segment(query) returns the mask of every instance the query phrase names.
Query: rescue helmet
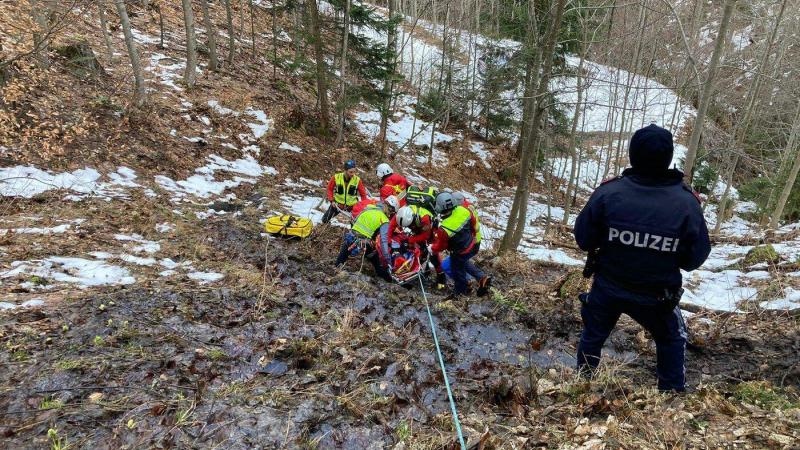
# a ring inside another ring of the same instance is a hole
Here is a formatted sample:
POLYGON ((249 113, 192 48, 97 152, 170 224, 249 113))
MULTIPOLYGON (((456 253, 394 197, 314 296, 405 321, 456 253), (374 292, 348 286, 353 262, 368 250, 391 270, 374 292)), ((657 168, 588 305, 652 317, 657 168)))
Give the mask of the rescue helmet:
POLYGON ((461 192, 457 191, 453 191, 455 192, 452 192, 452 195, 455 205, 463 205, 465 201, 465 195, 461 192))
POLYGON ((382 179, 387 176, 393 174, 393 171, 391 167, 386 163, 382 163, 377 166, 377 177, 381 179, 382 179))
POLYGON ((398 210, 396 216, 398 225, 403 228, 410 227, 414 222, 415 218, 415 214, 413 210, 408 206, 404 206, 398 210))
POLYGON ((453 210, 456 206, 454 199, 452 194, 448 192, 443 192, 437 195, 435 203, 435 207, 436 213, 440 214, 444 214, 448 213, 453 210))
POLYGON ((355 169, 356 167, 356 162, 353 160, 351 159, 346 161, 344 166, 345 170, 355 169))
POLYGON ((396 212, 400 207, 399 202, 396 196, 392 195, 388 197, 387 197, 385 201, 384 200, 385 206, 387 206, 392 212, 396 212))

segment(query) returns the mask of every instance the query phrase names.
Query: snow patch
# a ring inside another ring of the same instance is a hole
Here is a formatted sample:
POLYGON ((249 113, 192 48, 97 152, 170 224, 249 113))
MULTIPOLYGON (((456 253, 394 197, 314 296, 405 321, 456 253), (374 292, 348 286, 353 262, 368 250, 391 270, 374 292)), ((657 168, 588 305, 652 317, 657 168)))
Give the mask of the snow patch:
POLYGON ((765 309, 776 310, 791 310, 800 308, 800 290, 789 287, 783 292, 784 298, 761 302, 760 306, 765 309))
POLYGON ((756 298, 757 290, 751 287, 743 286, 741 282, 745 275, 739 270, 726 270, 719 272, 712 272, 705 270, 698 270, 691 273, 684 281, 685 290, 683 301, 713 310, 735 312, 739 311, 739 303, 756 298), (690 289, 691 284, 697 286, 690 289))
POLYGON ((44 228, 24 228, 4 229, 0 229, 0 236, 5 235, 9 233, 16 234, 37 234, 42 235, 61 234, 69 230, 71 226, 70 224, 63 224, 54 227, 44 228))
POLYGON ((281 149, 297 153, 301 153, 303 152, 302 148, 295 146, 285 142, 284 142, 280 144, 279 149, 281 149))
POLYGON ((473 142, 470 145, 470 151, 478 156, 481 160, 483 164, 486 168, 491 168, 491 166, 488 162, 488 160, 491 156, 489 152, 485 150, 485 147, 483 143, 473 142))
POLYGON ((191 279, 199 282, 202 284, 212 283, 220 280, 224 278, 224 275, 219 273, 213 272, 203 272, 197 271, 195 272, 191 272, 186 275, 191 279))
POLYGON ((16 304, 8 302, 0 302, 0 310, 10 310, 14 309, 21 308, 35 307, 44 305, 44 301, 41 299, 32 299, 24 302, 20 304, 16 304))
POLYGON ((116 172, 108 174, 109 182, 100 182, 101 174, 93 168, 78 169, 71 172, 57 173, 42 170, 32 166, 15 166, 13 167, 0 168, 0 195, 17 197, 30 198, 48 191, 56 189, 62 189, 74 192, 64 198, 71 200, 81 200, 90 196, 94 196, 109 200, 113 198, 128 198, 124 188, 141 186, 134 182, 136 175, 134 171, 126 167, 119 167, 116 172))
POLYGON ((175 224, 165 222, 154 225, 157 232, 161 233, 165 233, 170 232, 175 230, 175 224))
POLYGON ((16 261, 11 264, 12 270, 0 272, 0 278, 11 278, 19 275, 36 276, 52 281, 78 284, 83 288, 105 285, 123 285, 132 284, 136 281, 125 268, 108 264, 103 261, 91 260, 73 257, 52 257, 42 260, 16 261))
POLYGON ((151 266, 156 263, 156 259, 149 257, 140 257, 132 255, 126 254, 121 254, 120 257, 123 261, 134 264, 142 266, 151 266))
POLYGON ((243 183, 255 184, 257 177, 265 174, 274 176, 278 173, 275 168, 261 165, 250 155, 231 161, 225 159, 217 155, 212 154, 207 158, 208 164, 195 170, 196 174, 191 176, 184 180, 176 181, 168 177, 161 175, 155 177, 155 181, 163 188, 173 194, 172 201, 179 201, 190 195, 201 198, 208 198, 215 195, 220 195, 228 188, 236 187, 243 183), (235 173, 245 176, 236 176, 231 179, 216 181, 215 174, 219 171, 235 173))
POLYGON ((115 239, 126 242, 125 247, 136 253, 147 253, 151 254, 160 251, 160 245, 158 242, 144 239, 143 237, 137 234, 130 235, 120 234, 115 234, 115 239))
POLYGON ((256 139, 258 139, 265 135, 269 130, 272 125, 272 120, 267 117, 265 112, 248 107, 244 112, 255 118, 256 122, 254 123, 247 123, 256 139))

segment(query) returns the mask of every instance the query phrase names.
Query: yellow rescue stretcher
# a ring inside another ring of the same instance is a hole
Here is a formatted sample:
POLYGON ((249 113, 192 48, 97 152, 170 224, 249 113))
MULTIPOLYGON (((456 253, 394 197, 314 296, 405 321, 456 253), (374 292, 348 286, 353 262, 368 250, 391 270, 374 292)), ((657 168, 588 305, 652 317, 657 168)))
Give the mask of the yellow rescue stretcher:
POLYGON ((283 215, 273 216, 268 218, 265 223, 265 231, 275 236, 295 238, 301 239, 310 236, 313 226, 310 219, 287 214, 283 215))

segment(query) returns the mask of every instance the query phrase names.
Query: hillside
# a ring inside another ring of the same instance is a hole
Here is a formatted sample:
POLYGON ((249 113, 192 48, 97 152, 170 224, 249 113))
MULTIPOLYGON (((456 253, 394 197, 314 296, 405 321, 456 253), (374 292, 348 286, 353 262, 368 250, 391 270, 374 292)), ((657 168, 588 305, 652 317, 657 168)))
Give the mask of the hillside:
MULTIPOLYGON (((303 15, 267 2, 232 2, 236 47, 234 63, 210 71, 206 50, 201 49, 195 87, 185 85, 186 43, 180 2, 128 1, 127 8, 145 74, 146 102, 137 107, 131 92, 133 80, 119 21, 111 4, 106 7, 112 50, 107 52, 94 2, 77 2, 55 17, 46 67, 29 48, 28 2, 1 5, 4 73, 0 117, 0 340, 0 428, 7 448, 458 448, 451 414, 421 292, 379 281, 362 261, 353 261, 340 271, 332 266, 347 220, 321 225, 327 179, 353 157, 370 192, 379 191, 374 169, 381 158, 379 108, 363 99, 349 109, 344 142, 336 148, 333 136, 321 131, 311 45, 302 64, 294 64, 303 15), (313 236, 298 243, 262 234, 266 216, 292 212, 315 221, 313 236), (80 42, 91 49, 97 64, 86 74, 86 59, 63 56, 60 50, 80 42)), ((504 232, 516 187, 514 137, 485 139, 478 123, 442 122, 425 115, 416 85, 429 78, 442 54, 440 25, 406 17, 399 33, 408 54, 386 129, 391 165, 415 183, 460 189, 478 206, 487 243, 477 262, 495 276, 491 296, 449 300, 444 290, 428 293, 468 448, 794 448, 800 437, 800 315, 800 235, 792 223, 768 234, 758 226, 751 202, 739 201, 717 237, 711 257, 700 270, 686 276, 685 316, 692 335, 686 365, 691 393, 659 394, 654 388, 655 346, 636 323, 625 318, 608 341, 602 373, 590 383, 574 373, 575 348, 582 324, 576 295, 588 286, 579 274, 585 255, 576 249, 571 232, 574 216, 600 181, 627 165, 603 149, 623 146, 628 133, 607 132, 614 81, 630 73, 598 58, 584 62, 595 82, 584 94, 598 101, 583 117, 575 205, 564 210, 571 156, 547 150, 533 181, 520 251, 498 257, 495 247, 504 232), (413 75, 414 66, 431 68, 429 75, 413 75)), ((628 101, 641 113, 617 124, 619 129, 654 120, 683 128, 695 109, 654 77, 630 74, 636 85, 628 101)), ((320 1, 326 52, 336 54, 336 6, 320 1)), ((228 52, 225 1, 209 2, 221 55, 228 52)), ((564 105, 574 101, 575 74, 566 71, 551 84, 564 105)), ((463 55, 453 59, 454 71, 472 72, 475 60, 463 55)), ((354 34, 385 41, 385 31, 362 26, 354 34)), ((196 32, 203 47, 209 37, 195 3, 196 32)), ((519 42, 472 36, 515 52, 519 42)), ((716 205, 708 201, 705 211, 712 227, 716 205)), ((512 105, 519 95, 515 86, 504 93, 512 105)), ((355 78, 353 87, 378 82, 355 78)))

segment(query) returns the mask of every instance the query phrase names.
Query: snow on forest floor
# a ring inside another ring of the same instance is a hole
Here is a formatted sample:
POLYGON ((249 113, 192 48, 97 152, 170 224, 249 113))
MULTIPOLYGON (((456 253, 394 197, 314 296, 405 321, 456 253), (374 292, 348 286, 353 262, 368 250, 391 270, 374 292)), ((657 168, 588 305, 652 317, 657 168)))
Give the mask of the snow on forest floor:
MULTIPOLYGON (((122 167, 104 176, 91 167, 58 174, 26 165, 0 169, 0 196, 30 198, 50 191, 64 192, 66 200, 77 201, 98 198, 109 201, 130 199, 130 189, 140 189, 148 198, 165 191, 175 205, 208 205, 213 201, 234 199, 235 195, 225 192, 242 184, 256 184, 263 176, 278 177, 278 171, 255 160, 262 153, 256 141, 272 129, 272 121, 266 112, 250 107, 238 112, 211 98, 206 102, 216 116, 239 118, 251 131, 240 135, 235 143, 226 136, 216 136, 220 146, 240 152, 240 158, 228 159, 213 153, 187 178, 178 180, 162 175, 155 176, 152 181, 140 179, 133 169, 122 167)), ((160 254, 162 240, 151 240, 139 235, 118 233, 113 240, 118 245, 70 256, 54 255, 36 259, 4 262, 0 268, 0 278, 6 283, 16 280, 19 286, 41 293, 69 284, 85 287, 132 284, 146 270, 162 278, 184 276, 198 283, 211 283, 224 279, 224 274, 196 269, 192 261, 177 262, 160 254), (48 285, 37 284, 36 280, 48 280, 48 285)), ((800 290, 788 285, 785 280, 800 279, 795 272, 781 276, 771 267, 735 267, 752 247, 729 244, 716 245, 708 262, 699 270, 686 276, 686 302, 718 310, 737 311, 755 304, 764 308, 800 308, 800 290), (768 298, 759 297, 759 287, 780 277, 782 289, 768 298)), ((430 145, 433 124, 416 117, 417 97, 402 94, 388 125, 388 140, 399 148, 409 146, 400 156, 401 170, 415 183, 440 185, 437 181, 421 176, 413 166, 427 164, 428 152, 422 147, 430 145)), ((529 201, 526 224, 520 251, 532 260, 578 267, 583 264, 584 255, 571 249, 557 248, 543 239, 548 216, 552 224, 562 221, 564 210, 558 206, 548 206, 545 196, 532 194, 529 201)), ((326 179, 299 178, 278 179, 281 194, 264 213, 291 212, 308 217, 318 225, 327 206, 324 200, 326 179)), ((513 197, 512 189, 501 186, 491 187, 476 183, 472 192, 465 192, 480 210, 487 249, 503 235, 513 197)), ((643 78, 634 83, 642 87, 641 98, 641 120, 662 119, 676 111, 684 118, 690 114, 668 91, 643 78)), ((33 241, 52 235, 68 235, 78 232, 84 224, 82 218, 68 222, 38 227, 4 220, 0 235, 26 235, 33 241)), ((596 187, 606 172, 607 160, 596 157, 613 153, 597 145, 580 161, 578 179, 583 198, 596 187)), ((155 55, 150 59, 159 63, 152 71, 160 83, 168 85, 183 68, 182 60, 155 55)), ((370 139, 377 137, 380 118, 377 110, 357 112, 353 117, 357 128, 370 139)), ((721 226, 723 235, 730 237, 755 236, 758 228, 738 215, 721 226)), ((605 88, 608 100, 608 85, 601 82, 629 75, 592 63, 586 63, 595 72, 592 77, 597 84, 588 91, 591 96, 605 88)), ((478 164, 491 168, 492 150, 480 142, 470 142, 466 147, 475 158, 465 161, 467 166, 478 164)), ((785 264, 794 263, 800 255, 800 239, 793 238, 773 245, 785 264)), ((439 48, 404 32, 405 39, 410 39, 405 51, 435 55, 439 48)), ((605 117, 614 105, 601 102, 585 115, 584 126, 593 127, 600 123, 592 115, 605 117)), ((572 161, 563 157, 549 159, 551 173, 562 178, 567 175, 572 161)), ((449 134, 438 131, 433 134, 434 145, 465 139, 460 133, 449 134)), ((203 137, 184 137, 193 142, 212 138, 213 128, 207 116, 196 118, 204 126, 203 137)), ((446 166, 449 160, 448 153, 435 145, 432 153, 434 167, 446 166)), ((176 230, 174 224, 163 222, 156 225, 155 233, 168 235, 176 230)), ((302 154, 303 148, 291 142, 282 142, 278 150, 302 154)), ((211 209, 194 213, 200 219, 228 213, 211 209)), ((715 205, 707 205, 706 214, 711 228, 715 217, 715 205)), ((738 214, 749 212, 753 206, 740 201, 735 208, 738 214)), ((681 165, 685 147, 676 146, 675 165, 681 165)), ((172 92, 185 109, 193 104, 180 96, 180 88, 172 92)), ((341 216, 333 221, 336 226, 347 227, 347 217, 341 216)), ((497 44, 513 50, 515 42, 505 41, 497 44)), ((432 25, 422 22, 420 26, 430 32, 437 31, 432 25)), ((616 175, 616 168, 611 163, 608 175, 616 175)), ((612 139, 608 146, 615 148, 621 144, 612 139)), ((575 223, 572 213, 568 225, 575 223)), ((179 217, 184 212, 174 209, 179 217)), ((565 90, 561 95, 572 95, 565 90)))
MULTIPOLYGON (((656 123, 673 131, 679 130, 696 112, 691 106, 683 103, 673 90, 650 78, 595 62, 586 60, 583 65, 583 100, 592 99, 582 106, 578 130, 585 132, 603 131, 630 132, 650 123, 656 123)), ((438 87, 439 68, 444 57, 440 45, 445 29, 443 24, 434 24, 425 20, 404 16, 404 25, 399 30, 399 56, 398 69, 406 78, 407 83, 423 92, 438 87)), ((473 86, 481 86, 486 64, 501 65, 511 61, 521 49, 521 43, 508 39, 495 39, 450 27, 447 34, 455 37, 456 48, 461 50, 452 62, 453 79, 469 80, 473 86)), ((577 79, 573 74, 554 77, 551 86, 565 115, 572 118, 577 102, 577 79)), ((500 94, 505 107, 510 108, 514 118, 519 121, 522 115, 523 86, 518 85, 500 94)), ((386 32, 360 26, 355 32, 376 42, 386 42, 386 32)), ((565 59, 567 70, 576 71, 581 59, 574 55, 568 55, 565 59)), ((477 102, 469 108, 476 118, 483 114, 482 105, 477 102)), ((389 13, 384 7, 369 6, 384 15, 389 13)), ((333 15, 333 6, 328 5, 324 10, 333 15)))
MULTIPOLYGON (((156 198, 161 193, 166 193, 173 204, 195 209, 215 200, 236 198, 228 192, 244 183, 255 184, 260 177, 277 175, 277 169, 257 162, 261 152, 256 142, 272 130, 273 122, 266 112, 253 106, 240 111, 225 107, 213 98, 206 102, 215 115, 236 117, 250 131, 231 138, 225 135, 215 135, 210 118, 202 115, 193 118, 188 112, 182 117, 200 129, 197 136, 180 136, 190 142, 206 144, 212 139, 218 140, 219 145, 239 153, 239 158, 228 159, 213 153, 207 156, 205 164, 195 169, 190 177, 176 180, 166 175, 156 175, 151 179, 143 179, 132 169, 120 166, 116 171, 104 174, 90 167, 61 173, 30 166, 0 167, 0 197, 31 198, 52 193, 73 202, 95 199, 111 202, 131 199, 132 190, 140 190, 148 198, 156 198)), ((46 292, 72 285, 81 288, 132 284, 149 277, 166 278, 182 276, 201 284, 216 282, 224 278, 223 274, 197 269, 192 261, 177 262, 159 255, 162 241, 148 240, 139 235, 127 235, 118 233, 106 248, 84 249, 84 253, 71 255, 55 255, 29 260, 0 261, 0 279, 5 287, 13 285, 36 292, 46 292)), ((148 80, 170 88, 164 91, 151 86, 150 91, 160 93, 163 98, 175 100, 184 113, 195 105, 183 96, 184 90, 180 83, 186 63, 184 57, 167 55, 153 49, 160 39, 134 30, 135 39, 140 43, 148 80)), ((57 217, 47 217, 48 226, 34 226, 29 223, 43 221, 41 217, 24 217, 20 220, 4 219, 0 225, 0 235, 18 241, 25 239, 32 250, 38 248, 53 235, 72 240, 86 229, 105 226, 83 218, 52 226, 57 217)), ((156 225, 154 233, 169 234, 175 231, 175 224, 163 222, 156 225)), ((226 212, 211 209, 194 213, 199 220, 226 212)), ((179 209, 172 210, 179 217, 185 214, 179 209)), ((300 147, 288 146, 289 151, 298 151, 300 147)), ((177 130, 172 129, 171 136, 179 137, 177 130)), ((205 67, 201 65, 197 70, 201 74, 205 67)))

